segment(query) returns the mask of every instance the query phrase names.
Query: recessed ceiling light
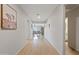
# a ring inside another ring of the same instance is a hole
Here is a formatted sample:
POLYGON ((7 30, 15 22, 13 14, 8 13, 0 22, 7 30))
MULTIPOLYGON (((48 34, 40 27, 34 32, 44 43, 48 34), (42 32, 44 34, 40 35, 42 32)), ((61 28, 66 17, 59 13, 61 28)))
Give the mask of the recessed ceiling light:
POLYGON ((39 19, 40 19, 40 15, 36 17, 38 18, 39 19))
POLYGON ((37 14, 37 18, 40 19, 40 14, 37 14))

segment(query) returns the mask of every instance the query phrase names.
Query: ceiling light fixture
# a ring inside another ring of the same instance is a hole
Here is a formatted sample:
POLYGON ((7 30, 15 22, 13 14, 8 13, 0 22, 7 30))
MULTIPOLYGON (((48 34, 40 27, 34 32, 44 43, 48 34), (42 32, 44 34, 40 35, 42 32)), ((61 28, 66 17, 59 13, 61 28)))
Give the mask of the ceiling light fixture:
POLYGON ((40 14, 37 14, 37 18, 40 19, 40 14))

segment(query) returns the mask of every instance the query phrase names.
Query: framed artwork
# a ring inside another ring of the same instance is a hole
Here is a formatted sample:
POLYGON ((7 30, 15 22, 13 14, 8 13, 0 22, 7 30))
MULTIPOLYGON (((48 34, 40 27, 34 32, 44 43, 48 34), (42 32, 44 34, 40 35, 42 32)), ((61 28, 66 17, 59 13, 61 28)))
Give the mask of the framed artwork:
POLYGON ((1 4, 0 6, 0 30, 1 28, 1 4))
POLYGON ((1 4, 1 29, 2 29, 15 30, 17 27, 17 19, 16 14, 17 14, 15 9, 14 9, 10 6, 7 4, 1 4))

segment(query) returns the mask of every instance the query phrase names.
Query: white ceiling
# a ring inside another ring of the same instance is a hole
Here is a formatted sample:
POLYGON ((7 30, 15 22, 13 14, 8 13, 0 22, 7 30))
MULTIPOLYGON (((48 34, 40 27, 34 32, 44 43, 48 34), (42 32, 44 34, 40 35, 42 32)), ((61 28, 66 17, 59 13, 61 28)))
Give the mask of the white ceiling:
POLYGON ((31 19, 32 21, 37 22, 42 22, 46 21, 46 19, 50 16, 54 9, 57 5, 55 4, 21 4, 20 6, 31 19), (37 18, 37 14, 40 14, 40 19, 37 18))

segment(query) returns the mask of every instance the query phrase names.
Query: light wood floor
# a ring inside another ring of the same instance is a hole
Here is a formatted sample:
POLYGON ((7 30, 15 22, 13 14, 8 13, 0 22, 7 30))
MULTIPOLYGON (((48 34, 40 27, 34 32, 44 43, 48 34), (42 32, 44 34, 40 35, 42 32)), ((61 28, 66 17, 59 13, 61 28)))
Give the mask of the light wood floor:
POLYGON ((65 54, 68 55, 79 55, 79 52, 76 51, 68 46, 68 43, 65 43, 65 54))
POLYGON ((46 40, 42 40, 38 39, 36 40, 27 40, 27 44, 26 45, 18 54, 19 55, 58 55, 58 53, 53 46, 50 45, 52 44, 48 44, 50 43, 46 40))

